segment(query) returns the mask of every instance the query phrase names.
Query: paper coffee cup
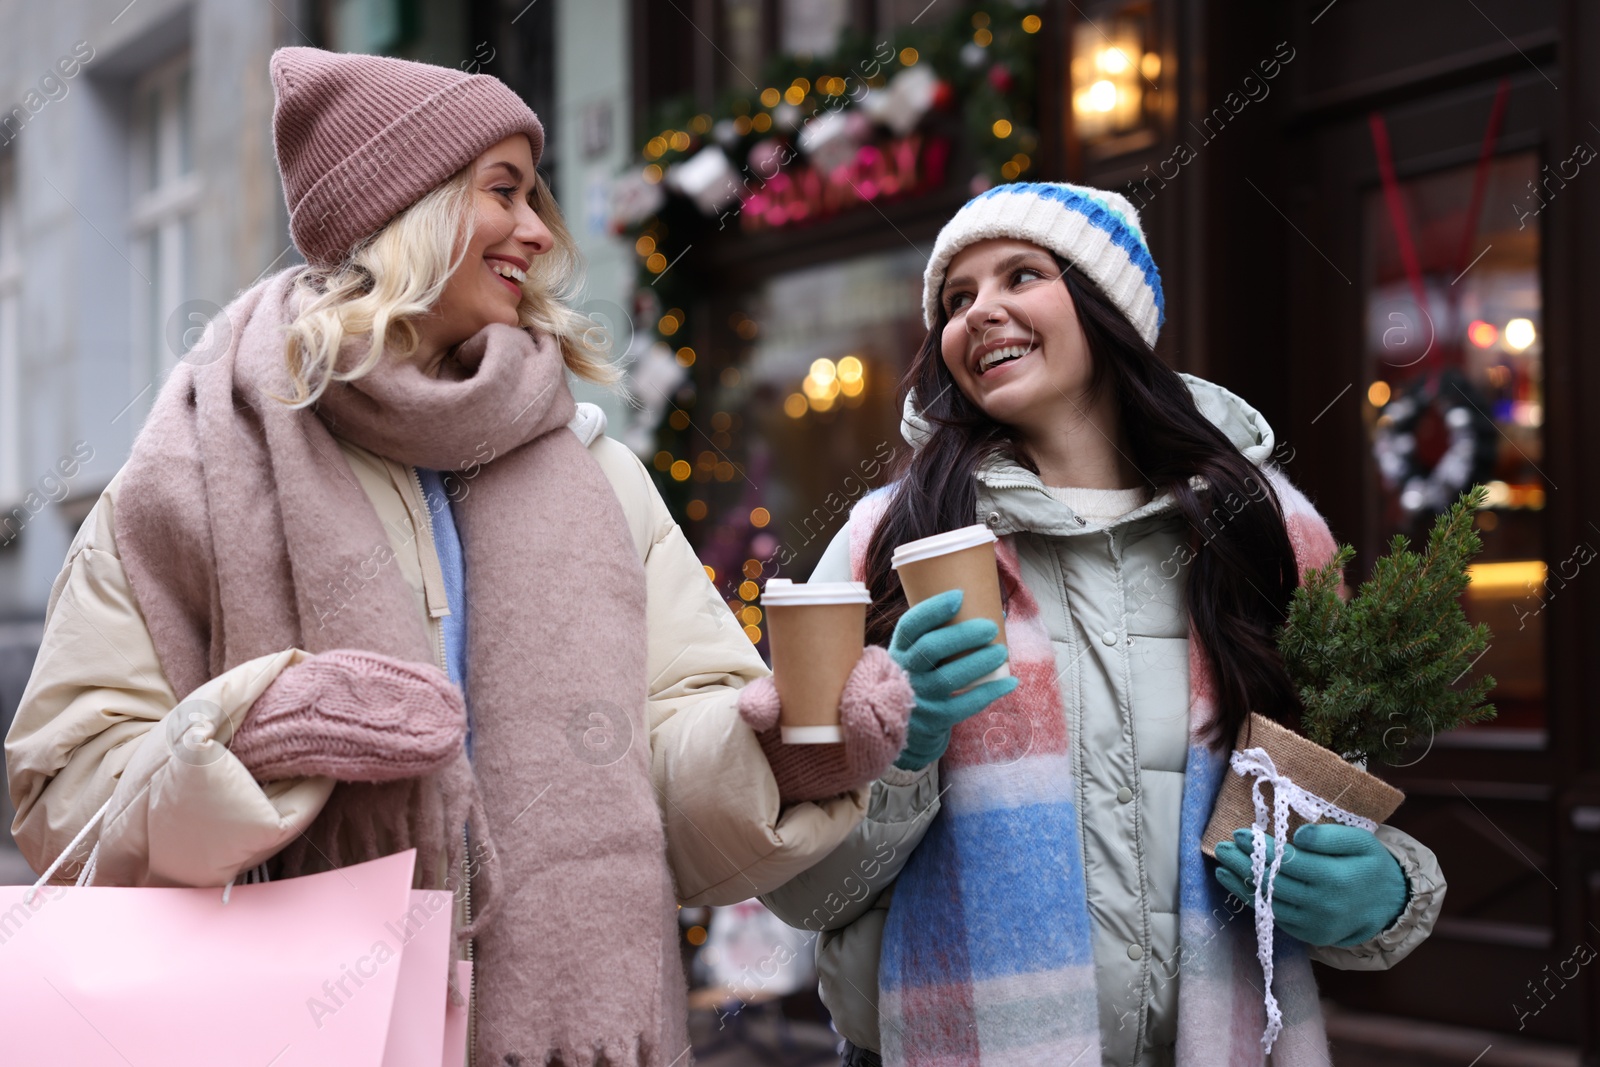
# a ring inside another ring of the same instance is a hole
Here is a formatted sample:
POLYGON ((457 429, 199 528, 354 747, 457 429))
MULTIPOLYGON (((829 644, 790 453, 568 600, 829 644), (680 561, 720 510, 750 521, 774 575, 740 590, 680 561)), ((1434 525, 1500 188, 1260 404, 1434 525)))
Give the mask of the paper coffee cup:
POLYGON ((859 582, 796 583, 776 578, 768 580, 760 600, 767 619, 775 685, 780 697, 781 740, 793 744, 839 743, 843 741, 838 708, 848 677, 864 652, 866 612, 871 600, 866 586, 859 582))
MULTIPOLYGON (((1004 612, 994 546, 998 539, 985 525, 976 524, 897 546, 890 563, 899 576, 910 606, 954 588, 960 588, 964 593, 961 607, 951 622, 981 617, 993 620, 999 628, 995 643, 1004 644, 1006 640, 1004 612)), ((989 681, 1010 677, 1009 663, 1005 663, 959 692, 963 692, 989 681)))

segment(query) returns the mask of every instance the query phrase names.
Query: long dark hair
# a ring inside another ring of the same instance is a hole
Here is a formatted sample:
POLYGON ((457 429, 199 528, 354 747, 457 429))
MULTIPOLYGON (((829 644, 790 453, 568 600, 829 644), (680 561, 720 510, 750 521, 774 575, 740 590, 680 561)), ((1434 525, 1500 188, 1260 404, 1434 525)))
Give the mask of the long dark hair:
MULTIPOLYGON (((1184 381, 1159 358, 1123 314, 1099 290, 1056 257, 1092 357, 1091 396, 1112 388, 1135 467, 1155 492, 1171 492, 1189 525, 1190 560, 1185 599, 1194 631, 1202 643, 1216 682, 1217 728, 1209 744, 1225 752, 1252 710, 1293 727, 1302 708, 1273 639, 1300 578, 1276 493, 1261 472, 1198 409, 1184 381), (1206 481, 1199 492, 1189 482, 1196 474, 1206 481)), ((893 497, 865 555, 865 577, 872 596, 867 628, 867 642, 886 646, 908 603, 889 559, 897 545, 977 522, 976 468, 997 452, 1038 474, 1015 429, 990 419, 957 388, 941 355, 941 335, 948 320, 940 301, 938 316, 900 386, 902 400, 910 388, 933 432, 921 446, 897 461, 891 475, 893 497)))

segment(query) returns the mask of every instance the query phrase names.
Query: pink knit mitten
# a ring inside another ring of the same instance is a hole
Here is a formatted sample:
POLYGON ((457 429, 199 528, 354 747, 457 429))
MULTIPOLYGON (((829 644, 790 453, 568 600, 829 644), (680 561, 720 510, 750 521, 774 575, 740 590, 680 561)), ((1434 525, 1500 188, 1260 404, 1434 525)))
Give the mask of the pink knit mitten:
POLYGON ((463 695, 445 674, 430 664, 405 661, 363 650, 342 649, 319 653, 284 671, 255 701, 232 738, 231 750, 259 782, 302 776, 325 776, 348 781, 378 782, 425 776, 449 763, 464 743, 467 721, 463 695))
POLYGON ((755 732, 777 780, 781 801, 785 804, 830 798, 867 784, 882 775, 902 749, 915 697, 908 678, 883 647, 868 646, 848 679, 839 704, 844 744, 786 744, 780 739, 778 693, 770 677, 747 684, 739 696, 739 713, 755 732))

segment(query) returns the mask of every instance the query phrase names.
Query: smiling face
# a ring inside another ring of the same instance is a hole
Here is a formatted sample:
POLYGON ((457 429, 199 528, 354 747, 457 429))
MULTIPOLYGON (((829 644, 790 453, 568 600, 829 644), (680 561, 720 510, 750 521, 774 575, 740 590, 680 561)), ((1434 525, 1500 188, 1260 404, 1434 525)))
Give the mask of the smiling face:
POLYGON ((529 202, 536 175, 528 137, 519 133, 506 138, 481 153, 469 166, 474 223, 473 236, 460 265, 451 276, 436 306, 417 325, 428 347, 443 350, 455 346, 491 323, 519 325, 518 308, 523 299, 522 280, 535 257, 551 251, 554 238, 529 202))
POLYGON ((941 299, 948 320, 941 335, 942 358, 958 388, 991 419, 1026 430, 1048 425, 1066 404, 1087 407, 1093 364, 1084 334, 1055 258, 1039 246, 1014 238, 992 238, 962 248, 949 265, 941 299))

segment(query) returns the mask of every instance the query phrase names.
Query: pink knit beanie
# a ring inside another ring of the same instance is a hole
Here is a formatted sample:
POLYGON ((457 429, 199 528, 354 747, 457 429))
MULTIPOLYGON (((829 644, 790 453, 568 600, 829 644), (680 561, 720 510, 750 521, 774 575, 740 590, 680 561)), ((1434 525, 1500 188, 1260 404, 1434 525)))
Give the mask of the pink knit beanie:
POLYGON ((289 211, 292 239, 309 264, 326 267, 341 262, 355 243, 381 229, 387 222, 497 142, 519 131, 527 135, 536 167, 543 148, 544 132, 536 114, 498 78, 423 63, 378 56, 338 53, 307 47, 282 47, 274 52, 269 63, 277 101, 273 115, 275 151, 289 211))

